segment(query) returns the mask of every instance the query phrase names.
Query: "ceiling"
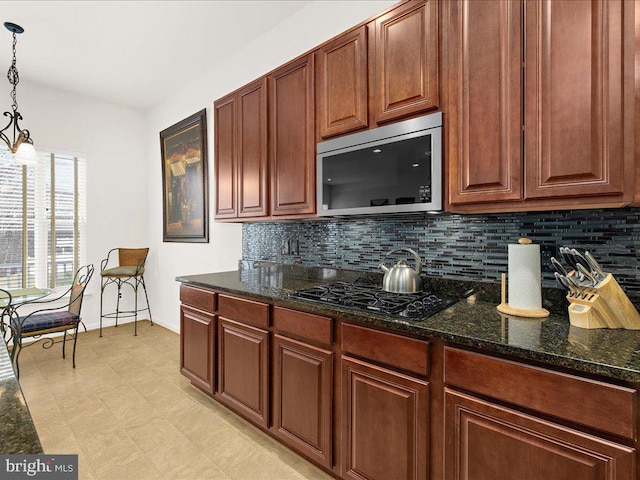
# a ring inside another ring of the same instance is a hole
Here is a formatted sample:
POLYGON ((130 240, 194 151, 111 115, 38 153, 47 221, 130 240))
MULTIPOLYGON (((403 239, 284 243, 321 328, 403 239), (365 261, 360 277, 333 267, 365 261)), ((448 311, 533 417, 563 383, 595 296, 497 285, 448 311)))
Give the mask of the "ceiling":
MULTIPOLYGON (((21 79, 60 89, 85 95, 139 110, 147 110, 159 104, 182 86, 239 50, 308 4, 312 0, 206 1, 0 1, 0 20, 20 24, 26 31, 17 38, 17 65, 21 79)), ((0 97, 11 88, 3 73, 11 63, 11 33, 0 26, 0 97)))

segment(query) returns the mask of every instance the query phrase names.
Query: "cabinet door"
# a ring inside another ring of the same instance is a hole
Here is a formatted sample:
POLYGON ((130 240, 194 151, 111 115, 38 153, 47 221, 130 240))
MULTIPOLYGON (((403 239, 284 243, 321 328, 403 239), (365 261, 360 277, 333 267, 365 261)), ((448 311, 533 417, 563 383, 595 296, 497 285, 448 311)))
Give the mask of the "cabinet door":
POLYGON ((215 316, 186 306, 180 307, 181 373, 191 380, 192 384, 208 393, 213 394, 215 382, 215 359, 214 355, 215 341, 215 316))
POLYGON ((428 475, 429 395, 429 386, 427 382, 343 356, 342 361, 343 472, 343 478, 384 480, 393 479, 426 479, 428 475))
POLYGON ((253 421, 264 428, 268 428, 268 398, 269 392, 268 359, 268 331, 252 327, 220 317, 218 329, 218 391, 217 398, 238 413, 253 421))
MULTIPOLYGON (((445 480, 486 480, 507 479, 530 480, 550 479, 583 480, 635 480, 634 450, 617 444, 533 417, 466 395, 446 389, 445 394, 445 434, 445 480)), ((568 408, 579 408, 578 404, 568 408)))
POLYGON ((271 178, 271 215, 303 214, 315 212, 315 158, 314 55, 311 54, 278 70, 269 76, 269 89, 270 127, 269 131, 271 178))
POLYGON ((321 137, 326 138, 368 126, 368 92, 367 83, 368 79, 367 64, 367 27, 363 26, 342 36, 319 49, 316 82, 318 93, 318 119, 321 137))
POLYGON ((448 137, 449 199, 451 204, 521 200, 523 187, 522 124, 522 11, 520 3, 510 0, 494 0, 482 1, 462 0, 443 4, 445 65, 448 110, 446 130, 448 137))
POLYGON ((631 138, 633 96, 628 96, 633 79, 628 75, 633 65, 633 14, 624 10, 633 9, 633 3, 620 0, 575 1, 571 0, 542 0, 526 3, 526 67, 525 90, 526 117, 525 122, 526 198, 610 195, 621 194, 632 187, 625 187, 625 180, 632 181, 633 166, 631 138))
POLYGON ((215 157, 214 161, 215 167, 216 198, 215 213, 215 218, 237 218, 236 189, 236 120, 236 96, 233 94, 218 100, 214 103, 215 157))
POLYGON ((373 96, 375 104, 376 122, 380 123, 438 107, 438 83, 437 60, 438 52, 437 7, 434 0, 411 2, 380 17, 375 22, 375 36, 376 40, 375 51, 375 75, 373 96))
POLYGON ((327 468, 332 468, 332 367, 332 352, 287 338, 275 334, 274 339, 274 406, 273 410, 275 434, 284 442, 308 455, 327 468))
POLYGON ((268 181, 267 158, 267 96, 266 77, 244 88, 237 94, 238 110, 238 211, 238 217, 253 217, 264 216, 268 214, 267 203, 268 181))

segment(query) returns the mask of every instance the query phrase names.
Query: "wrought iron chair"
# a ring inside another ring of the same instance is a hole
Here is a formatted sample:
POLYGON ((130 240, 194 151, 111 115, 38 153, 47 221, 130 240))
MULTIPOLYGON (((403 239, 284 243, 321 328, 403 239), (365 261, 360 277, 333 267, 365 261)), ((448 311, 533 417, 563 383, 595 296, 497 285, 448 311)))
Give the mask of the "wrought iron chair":
POLYGON ((149 315, 150 324, 153 325, 144 278, 145 264, 149 248, 130 249, 128 248, 114 248, 108 252, 107 258, 101 261, 101 290, 100 313, 100 337, 102 337, 102 324, 104 318, 115 318, 115 325, 117 328, 119 318, 134 317, 134 335, 137 335, 137 323, 138 313, 144 311, 148 311, 149 315), (111 284, 117 285, 117 300, 115 312, 107 313, 103 313, 103 300, 105 288, 111 284), (134 290, 135 303, 134 310, 128 311, 121 311, 120 307, 121 289, 123 285, 128 285, 134 290), (138 290, 141 285, 145 294, 146 308, 138 309, 138 290), (111 260, 113 264, 112 253, 118 251, 118 266, 107 268, 111 260))
POLYGON ((64 298, 68 295, 70 300, 65 305, 39 309, 23 316, 18 314, 11 317, 11 327, 14 334, 13 338, 14 362, 17 376, 19 377, 19 358, 22 348, 33 345, 41 341, 44 348, 50 348, 56 343, 62 342, 62 358, 66 358, 65 351, 67 332, 73 329, 73 353, 72 358, 73 368, 76 368, 75 356, 79 325, 82 324, 86 332, 86 328, 81 318, 81 309, 85 290, 94 272, 94 266, 90 264, 79 268, 74 277, 72 285, 61 295, 55 298, 24 303, 19 307, 51 304, 64 298), (44 334, 63 332, 62 340, 55 341, 52 337, 39 338, 44 334), (39 340, 23 345, 23 338, 35 338, 39 340))
POLYGON ((11 327, 12 305, 12 295, 10 291, 0 288, 0 301, 2 302, 0 314, 0 334, 7 345, 13 338, 13 331, 11 327))

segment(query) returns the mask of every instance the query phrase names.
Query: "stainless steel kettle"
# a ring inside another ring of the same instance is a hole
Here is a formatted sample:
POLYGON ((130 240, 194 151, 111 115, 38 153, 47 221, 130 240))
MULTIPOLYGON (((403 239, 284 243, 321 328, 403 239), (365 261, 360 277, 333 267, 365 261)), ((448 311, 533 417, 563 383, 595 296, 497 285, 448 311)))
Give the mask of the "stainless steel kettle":
POLYGON ((420 275, 422 264, 420 257, 414 250, 406 247, 396 249, 392 250, 385 255, 385 260, 392 253, 400 251, 406 251, 411 253, 415 258, 417 266, 417 271, 408 266, 405 260, 399 260, 394 267, 388 268, 383 262, 379 266, 385 273, 383 280, 383 290, 394 293, 415 293, 420 291, 422 287, 422 283, 420 275))

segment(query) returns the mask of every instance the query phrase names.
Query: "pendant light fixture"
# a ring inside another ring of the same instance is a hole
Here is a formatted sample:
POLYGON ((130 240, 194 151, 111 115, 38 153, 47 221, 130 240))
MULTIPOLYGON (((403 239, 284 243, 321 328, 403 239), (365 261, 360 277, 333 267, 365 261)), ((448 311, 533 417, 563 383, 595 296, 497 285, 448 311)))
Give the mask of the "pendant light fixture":
POLYGON ((9 122, 5 128, 0 131, 0 137, 5 143, 17 162, 23 164, 31 164, 37 162, 37 156, 30 133, 27 129, 20 128, 19 123, 23 118, 18 111, 18 105, 16 95, 16 87, 19 82, 19 76, 16 64, 16 56, 17 34, 22 34, 24 30, 21 26, 5 21, 4 26, 13 34, 13 40, 12 51, 13 55, 12 62, 7 74, 8 81, 13 87, 11 92, 12 104, 12 112, 8 111, 4 112, 4 116, 9 118, 9 122), (8 137, 12 134, 12 138, 8 137))

